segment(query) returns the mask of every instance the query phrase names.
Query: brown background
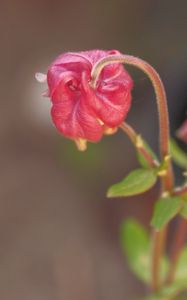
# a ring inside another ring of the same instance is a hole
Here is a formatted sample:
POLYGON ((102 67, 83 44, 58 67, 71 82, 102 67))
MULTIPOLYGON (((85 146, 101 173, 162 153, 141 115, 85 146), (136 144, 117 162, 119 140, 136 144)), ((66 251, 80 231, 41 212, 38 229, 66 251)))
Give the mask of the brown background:
MULTIPOLYGON (((139 56, 152 63, 160 73, 164 81, 169 98, 170 115, 172 120, 172 132, 177 128, 184 117, 187 97, 187 53, 187 1, 122 0, 68 1, 52 0, 22 1, 0 0, 0 91, 1 95, 0 124, 0 158, 1 162, 0 175, 0 300, 56 300, 60 299, 69 300, 121 300, 132 299, 145 292, 144 288, 129 271, 119 245, 118 236, 119 225, 126 216, 137 216, 143 223, 148 224, 154 199, 157 191, 151 191, 144 196, 127 199, 106 199, 105 194, 107 187, 121 178, 137 165, 133 148, 125 136, 120 132, 115 136, 106 138, 97 145, 90 145, 86 154, 78 153, 72 144, 59 135, 51 123, 49 112, 49 101, 41 97, 43 87, 34 80, 35 71, 46 71, 48 64, 60 53, 68 50, 75 51, 97 48, 106 49, 118 48, 121 52, 139 56)), ((135 81, 132 109, 127 120, 149 140, 154 149, 158 150, 157 141, 158 137, 156 108, 153 91, 147 78, 142 73, 129 69, 135 81)))

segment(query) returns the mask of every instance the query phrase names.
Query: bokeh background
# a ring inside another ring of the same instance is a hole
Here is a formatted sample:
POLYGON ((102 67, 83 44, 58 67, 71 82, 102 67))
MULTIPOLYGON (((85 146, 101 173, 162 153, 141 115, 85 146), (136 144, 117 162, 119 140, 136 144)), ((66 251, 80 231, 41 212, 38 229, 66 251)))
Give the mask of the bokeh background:
MULTIPOLYGON (((79 153, 71 142, 60 136, 52 125, 49 112, 50 104, 48 99, 42 98, 41 93, 46 88, 35 81, 34 76, 36 71, 45 72, 50 62, 62 52, 83 50, 96 48, 103 49, 118 49, 122 52, 138 56, 150 62, 159 72, 166 86, 170 113, 172 134, 184 119, 187 103, 187 2, 183 0, 130 0, 31 0, 0 0, 0 91, 1 95, 0 124, 0 158, 1 162, 0 173, 0 300, 57 300, 61 299, 72 300, 119 300, 134 299, 147 291, 133 276, 129 270, 119 243, 119 225, 128 216, 134 216, 148 226, 154 200, 157 194, 157 188, 141 196, 124 199, 106 199, 105 194, 108 186, 124 177, 129 171, 137 166, 134 149, 124 134, 120 131, 114 136, 105 138, 98 145, 89 145, 87 153, 79 153)), ((158 127, 154 94, 148 79, 140 72, 128 67, 134 79, 133 105, 127 121, 147 139, 157 152, 158 127)))

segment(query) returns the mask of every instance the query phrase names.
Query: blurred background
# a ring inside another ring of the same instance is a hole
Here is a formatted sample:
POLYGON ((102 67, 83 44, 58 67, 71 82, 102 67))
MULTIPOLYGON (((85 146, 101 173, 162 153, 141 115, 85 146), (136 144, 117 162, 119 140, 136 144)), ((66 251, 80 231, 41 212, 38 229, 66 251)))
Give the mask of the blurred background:
MULTIPOLYGON (((172 134, 185 118, 187 103, 187 2, 183 0, 177 1, 131 0, 60 0, 0 0, 0 90, 1 96, 0 125, 0 158, 1 162, 0 185, 0 299, 7 300, 57 300, 61 299, 72 300, 114 300, 136 299, 138 295, 145 293, 144 287, 131 274, 119 244, 119 228, 122 221, 128 216, 135 216, 148 227, 153 204, 157 193, 157 188, 141 196, 124 199, 106 199, 105 194, 108 187, 122 178, 131 170, 137 166, 134 149, 124 134, 120 131, 114 136, 104 138, 98 145, 89 144, 87 153, 79 153, 72 142, 65 139, 58 134, 50 120, 50 104, 48 99, 42 98, 41 93, 46 87, 35 81, 34 74, 38 71, 45 72, 53 59, 62 52, 95 49, 117 49, 124 53, 141 57, 151 63, 159 72, 164 82, 168 96, 172 134)), ((158 152, 158 126, 154 93, 148 79, 141 72, 128 68, 134 79, 133 105, 127 121, 146 138, 154 149, 158 152)))

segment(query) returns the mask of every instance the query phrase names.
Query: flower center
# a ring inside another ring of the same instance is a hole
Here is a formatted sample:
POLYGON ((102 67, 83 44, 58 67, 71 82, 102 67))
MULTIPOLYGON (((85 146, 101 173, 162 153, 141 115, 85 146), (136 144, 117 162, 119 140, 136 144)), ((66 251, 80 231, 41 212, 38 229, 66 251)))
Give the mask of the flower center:
POLYGON ((75 92, 76 91, 80 91, 80 85, 78 81, 74 79, 71 79, 67 84, 68 88, 72 91, 75 92))

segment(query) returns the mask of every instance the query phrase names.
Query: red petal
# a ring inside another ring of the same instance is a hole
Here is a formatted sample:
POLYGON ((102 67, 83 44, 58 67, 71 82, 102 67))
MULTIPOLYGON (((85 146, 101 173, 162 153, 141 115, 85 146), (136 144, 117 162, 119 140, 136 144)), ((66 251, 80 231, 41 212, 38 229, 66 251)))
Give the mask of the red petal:
POLYGON ((69 110, 69 108, 67 112, 67 103, 62 102, 60 105, 53 105, 51 112, 53 120, 54 123, 58 130, 66 136, 72 138, 82 138, 91 141, 95 142, 100 140, 103 134, 103 128, 99 123, 96 118, 86 107, 82 102, 79 102, 75 105, 69 110))

